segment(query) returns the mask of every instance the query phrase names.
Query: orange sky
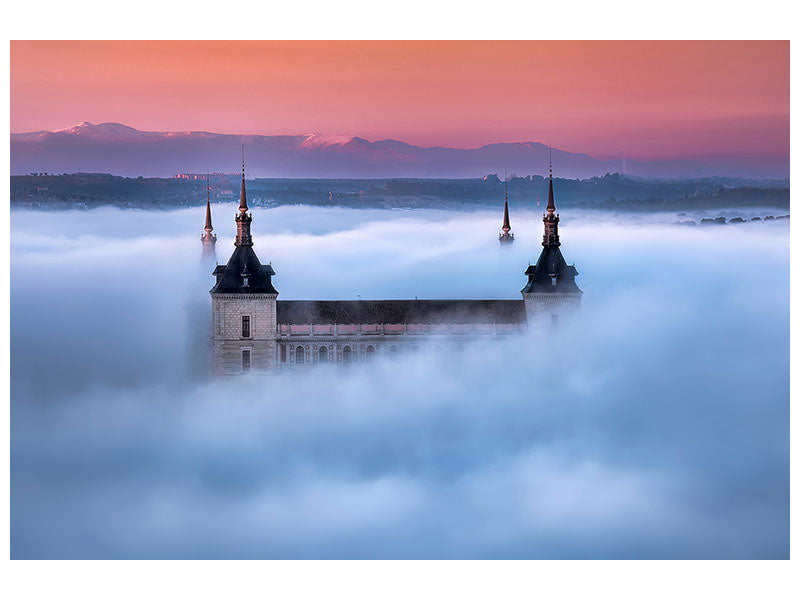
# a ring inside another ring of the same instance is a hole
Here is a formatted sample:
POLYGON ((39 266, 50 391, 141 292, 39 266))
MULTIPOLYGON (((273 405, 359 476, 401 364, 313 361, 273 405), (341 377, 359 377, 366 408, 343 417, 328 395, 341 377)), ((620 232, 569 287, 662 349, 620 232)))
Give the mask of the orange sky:
POLYGON ((499 141, 538 141, 599 157, 622 156, 647 159, 720 155, 786 157, 789 144, 789 42, 242 42, 17 42, 11 44, 11 132, 64 128, 81 121, 118 121, 140 129, 165 131, 204 130, 228 133, 292 134, 313 132, 358 135, 372 140, 389 137, 417 144, 468 147, 499 141))

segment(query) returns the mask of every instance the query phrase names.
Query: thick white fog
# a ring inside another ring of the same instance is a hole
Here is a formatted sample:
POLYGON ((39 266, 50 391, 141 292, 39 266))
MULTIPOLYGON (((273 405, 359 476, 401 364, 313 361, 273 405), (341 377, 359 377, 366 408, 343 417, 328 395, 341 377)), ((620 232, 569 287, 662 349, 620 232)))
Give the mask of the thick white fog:
MULTIPOLYGON (((12 480, 11 551, 16 558, 789 558, 789 229, 787 221, 701 227, 675 227, 675 215, 631 216, 562 211, 562 252, 579 270, 584 306, 556 331, 366 365, 217 380, 203 373, 203 328, 210 318, 210 269, 199 262, 203 209, 155 212, 109 209, 61 212, 11 211, 12 480)), ((541 215, 511 212, 516 244, 502 249, 496 239, 501 215, 487 212, 395 211, 285 207, 253 210, 256 250, 263 262, 272 262, 281 299, 421 298, 520 298, 525 269, 541 250, 541 215)), ((232 249, 234 205, 214 206, 218 261, 225 262, 232 249)))

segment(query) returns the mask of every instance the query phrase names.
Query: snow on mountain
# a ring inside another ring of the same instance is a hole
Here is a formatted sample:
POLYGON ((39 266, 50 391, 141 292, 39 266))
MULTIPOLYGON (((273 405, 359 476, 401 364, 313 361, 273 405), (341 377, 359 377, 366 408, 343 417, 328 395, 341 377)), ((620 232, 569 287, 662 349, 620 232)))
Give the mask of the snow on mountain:
MULTIPOLYGON (((11 134, 11 173, 94 171, 129 176, 170 177, 179 172, 237 171, 241 154, 241 144, 245 144, 248 174, 260 177, 359 178, 379 177, 442 178, 481 177, 488 173, 510 172, 520 175, 546 174, 549 154, 548 147, 538 142, 494 143, 475 148, 423 147, 392 139, 369 141, 364 138, 315 132, 304 135, 232 135, 201 131, 167 132, 141 131, 120 123, 81 123, 61 130, 11 134)), ((763 178, 788 178, 788 160, 721 158, 702 161, 686 159, 643 162, 628 159, 598 160, 586 154, 567 152, 553 147, 552 154, 555 173, 560 177, 583 178, 614 172, 653 177, 686 177, 725 176, 763 178)))

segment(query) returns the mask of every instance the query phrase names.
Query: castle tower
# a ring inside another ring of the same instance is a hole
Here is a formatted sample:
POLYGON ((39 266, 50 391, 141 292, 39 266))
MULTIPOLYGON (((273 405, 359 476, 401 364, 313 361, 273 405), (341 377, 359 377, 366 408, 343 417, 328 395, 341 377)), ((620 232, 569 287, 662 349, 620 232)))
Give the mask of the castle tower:
POLYGON ((542 244, 543 248, 535 265, 529 266, 525 273, 528 277, 528 281, 522 292, 529 324, 547 318, 553 323, 557 323, 561 315, 580 305, 582 292, 574 282, 578 273, 574 265, 568 265, 561 252, 558 228, 560 217, 556 211, 553 188, 552 159, 550 165, 548 199, 546 211, 543 217, 544 231, 542 244))
POLYGON ((212 302, 212 334, 215 370, 219 374, 233 374, 251 370, 264 370, 274 365, 276 356, 277 316, 276 311, 278 293, 270 281, 275 272, 270 265, 262 265, 253 249, 251 230, 252 216, 249 212, 246 199, 244 161, 243 159, 240 203, 235 219, 237 233, 233 252, 227 264, 217 266, 213 273, 217 281, 210 291, 212 302))
POLYGON ((208 174, 207 176, 207 199, 205 223, 204 232, 201 236, 202 250, 202 255, 203 259, 210 259, 215 258, 215 246, 217 237, 213 232, 213 228, 211 215, 210 198, 210 184, 208 174))
POLYGON ((508 202, 508 186, 507 171, 505 177, 505 198, 503 224, 499 236, 499 240, 501 244, 506 244, 513 243, 514 239, 514 234, 510 232, 511 229, 509 217, 508 202))

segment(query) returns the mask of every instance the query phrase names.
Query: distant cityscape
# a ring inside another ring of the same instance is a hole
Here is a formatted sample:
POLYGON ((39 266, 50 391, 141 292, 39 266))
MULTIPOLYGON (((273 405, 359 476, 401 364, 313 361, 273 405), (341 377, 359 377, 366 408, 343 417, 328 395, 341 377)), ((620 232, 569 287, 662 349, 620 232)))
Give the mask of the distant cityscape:
MULTIPOLYGON (((489 207, 502 211, 505 185, 495 173, 480 178, 461 179, 251 179, 248 184, 250 206, 258 207, 289 205, 330 206, 353 208, 421 208, 451 210, 471 210, 489 207)), ((87 209, 102 206, 157 209, 198 206, 205 203, 208 176, 212 202, 227 202, 237 199, 238 175, 221 172, 206 174, 186 172, 167 178, 130 178, 98 173, 49 174, 39 173, 11 177, 11 206, 17 208, 52 209, 87 209)), ((587 179, 556 179, 560 192, 560 203, 563 207, 638 212, 710 210, 743 207, 769 208, 776 215, 789 210, 789 181, 714 178, 690 180, 658 180, 608 174, 587 179)), ((541 210, 547 194, 545 176, 510 177, 508 183, 508 200, 511 210, 541 210)))

